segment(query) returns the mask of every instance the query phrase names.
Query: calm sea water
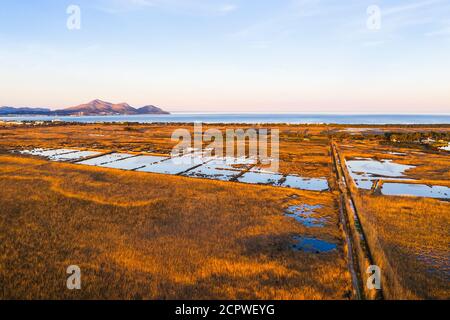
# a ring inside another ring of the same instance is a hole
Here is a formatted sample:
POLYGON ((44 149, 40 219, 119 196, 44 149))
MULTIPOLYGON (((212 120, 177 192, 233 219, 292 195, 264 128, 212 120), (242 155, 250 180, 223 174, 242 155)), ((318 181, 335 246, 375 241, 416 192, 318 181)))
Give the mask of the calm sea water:
POLYGON ((450 114, 438 115, 410 115, 400 114, 396 115, 378 114, 197 114, 175 113, 170 115, 147 115, 125 116, 92 116, 70 117, 53 117, 37 116, 15 117, 0 117, 0 119, 5 120, 19 121, 42 120, 50 121, 55 119, 59 119, 63 121, 85 123, 110 122, 162 123, 190 123, 194 122, 211 123, 279 123, 302 124, 320 124, 324 123, 329 124, 390 124, 450 124, 450 114))

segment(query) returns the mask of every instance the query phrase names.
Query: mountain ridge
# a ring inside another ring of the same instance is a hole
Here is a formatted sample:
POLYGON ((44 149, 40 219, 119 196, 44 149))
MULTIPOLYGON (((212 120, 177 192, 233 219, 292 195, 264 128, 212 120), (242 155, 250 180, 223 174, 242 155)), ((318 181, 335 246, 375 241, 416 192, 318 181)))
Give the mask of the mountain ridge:
POLYGON ((155 114, 157 115, 170 114, 169 112, 165 111, 160 108, 153 105, 148 105, 138 108, 133 107, 126 103, 112 103, 100 100, 101 99, 96 99, 87 103, 58 110, 51 110, 48 108, 13 107, 8 106, 0 107, 0 115, 9 115, 13 116, 18 115, 44 115, 67 116, 99 116, 122 115, 134 115, 155 114))

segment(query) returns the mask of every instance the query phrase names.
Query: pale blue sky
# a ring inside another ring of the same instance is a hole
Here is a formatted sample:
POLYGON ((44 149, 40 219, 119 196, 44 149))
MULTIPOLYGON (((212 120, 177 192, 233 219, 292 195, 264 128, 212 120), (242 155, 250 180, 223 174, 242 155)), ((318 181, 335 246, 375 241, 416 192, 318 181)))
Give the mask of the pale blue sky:
POLYGON ((347 0, 75 0, 65 1, 43 0, 0 0, 0 105, 66 107, 98 98, 114 102, 127 102, 136 106, 155 104, 171 111, 226 112, 378 112, 411 113, 450 112, 450 0, 347 0), (68 30, 66 8, 73 4, 81 7, 81 30, 68 30), (367 28, 367 7, 376 4, 381 10, 381 30, 375 31, 367 28))

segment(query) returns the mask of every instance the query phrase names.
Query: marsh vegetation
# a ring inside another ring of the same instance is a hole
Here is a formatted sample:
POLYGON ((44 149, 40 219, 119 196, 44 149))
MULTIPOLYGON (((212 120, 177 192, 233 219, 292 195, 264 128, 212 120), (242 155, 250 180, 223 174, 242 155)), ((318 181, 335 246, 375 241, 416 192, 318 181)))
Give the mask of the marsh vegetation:
MULTIPOLYGON (((344 126, 312 126, 280 125, 280 169, 278 173, 270 173, 249 163, 209 162, 192 171, 148 170, 166 159, 174 145, 170 133, 181 125, 64 124, 49 126, 0 126, 0 268, 1 298, 106 299, 355 299, 348 264, 347 245, 340 218, 341 199, 332 160, 331 139, 335 139, 352 183, 350 187, 365 235, 375 261, 383 270, 383 292, 385 298, 449 298, 449 252, 450 204, 444 197, 384 196, 391 183, 402 183, 416 188, 420 185, 450 187, 450 165, 448 151, 418 145, 387 142, 385 132, 448 132, 450 128, 402 127, 376 127, 376 133, 371 130, 349 130, 344 126), (74 292, 65 289, 66 267, 73 264, 79 265, 83 273, 83 290, 74 292), (262 185, 238 183, 254 180, 257 176, 262 185), (367 188, 358 188, 358 181, 370 182, 367 188), (42 149, 22 154, 13 151, 42 149), (65 149, 56 155, 54 149, 65 149)), ((181 126, 192 131, 192 125, 181 126)))

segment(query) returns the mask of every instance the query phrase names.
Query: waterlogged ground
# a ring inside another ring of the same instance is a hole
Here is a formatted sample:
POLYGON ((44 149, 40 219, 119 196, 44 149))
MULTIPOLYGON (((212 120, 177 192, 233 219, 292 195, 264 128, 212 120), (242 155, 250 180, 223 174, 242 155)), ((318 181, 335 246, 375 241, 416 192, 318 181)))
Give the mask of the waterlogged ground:
MULTIPOLYGON (((385 283, 387 295, 403 298, 449 298, 449 214, 448 189, 450 185, 449 153, 445 150, 385 143, 384 134, 397 129, 404 132, 429 131, 446 132, 449 128, 351 128, 327 126, 280 126, 280 172, 271 172, 250 158, 216 158, 194 149, 181 163, 169 157, 174 144, 170 139, 171 133, 182 125, 80 125, 0 127, 0 253, 0 281, 3 285, 0 298, 204 299, 345 299, 350 297, 351 284, 339 221, 339 195, 333 173, 330 135, 339 134, 335 138, 356 186, 353 196, 372 252, 385 273, 391 272, 408 294, 398 290, 398 284, 385 283), (82 267, 85 291, 73 293, 65 290, 65 266, 76 263, 82 267)), ((230 125, 216 125, 226 130, 230 125)))
POLYGON ((346 160, 349 173, 356 187, 353 196, 373 255, 379 264, 385 265, 384 271, 392 279, 398 279, 385 290, 385 296, 390 298, 427 299, 447 299, 450 295, 450 253, 449 249, 450 237, 448 230, 450 230, 450 154, 437 150, 415 145, 407 146, 388 145, 374 141, 358 141, 346 140, 339 145, 342 154, 346 160))
POLYGON ((390 183, 384 183, 382 186, 381 191, 383 195, 405 196, 411 196, 431 198, 442 199, 450 199, 450 188, 442 186, 432 186, 421 184, 390 183))
MULTIPOLYGON (((357 187, 361 189, 370 190, 379 188, 381 194, 389 196, 406 196, 421 197, 441 199, 450 199, 450 187, 445 186, 420 184, 417 180, 409 178, 407 174, 409 170, 416 168, 418 166, 397 163, 390 159, 377 160, 370 158, 356 158, 346 161, 347 167, 352 178, 357 187), (383 182, 377 185, 378 180, 383 182)), ((407 153, 389 152, 389 154, 400 156, 405 156, 407 153)))
POLYGON ((204 156, 202 152, 192 150, 187 154, 177 157, 146 155, 133 155, 129 153, 110 153, 106 154, 96 151, 83 151, 71 149, 49 149, 35 148, 30 150, 16 150, 12 152, 28 155, 42 157, 52 161, 70 161, 82 165, 98 166, 108 168, 173 175, 183 175, 188 177, 201 178, 225 181, 236 181, 251 184, 260 184, 314 191, 325 191, 329 189, 328 183, 325 178, 306 178, 295 175, 285 175, 269 171, 257 166, 257 161, 251 158, 213 157, 204 156))
POLYGON ((315 254, 329 252, 333 250, 336 250, 337 246, 336 244, 322 240, 314 238, 300 237, 293 237, 296 242, 293 246, 294 250, 302 251, 310 253, 317 253, 315 254))
POLYGON ((449 145, 440 148, 441 150, 450 151, 450 143, 447 144, 449 145))
POLYGON ((324 227, 326 222, 326 218, 320 217, 316 211, 323 207, 320 205, 313 205, 303 204, 301 205, 295 205, 291 206, 286 209, 286 216, 293 218, 298 222, 302 224, 307 227, 324 227))
MULTIPOLYGON (((120 160, 124 160, 128 158, 136 157, 135 155, 123 153, 110 153, 112 154, 108 154, 97 157, 87 160, 79 162, 79 163, 84 165, 99 166, 104 166, 111 163, 114 163, 120 160)), ((133 159, 131 163, 135 163, 137 159, 133 159)), ((140 165, 136 166, 132 165, 131 168, 136 168, 140 165)), ((120 162, 123 163, 123 161, 120 162)))
POLYGON ((373 182, 381 179, 388 180, 405 180, 405 171, 415 167, 413 166, 400 164, 387 159, 384 159, 380 161, 369 158, 357 158, 355 159, 347 160, 346 163, 351 176, 359 188, 369 190, 373 187, 373 182))
MULTIPOLYGON (((124 153, 116 153, 104 155, 100 152, 90 151, 82 151, 71 149, 56 149, 52 150, 38 148, 30 150, 20 150, 15 152, 36 156, 45 157, 52 161, 76 161, 80 164, 127 170, 165 174, 182 174, 188 177, 192 177, 226 181, 235 181, 252 184, 261 184, 315 191, 327 191, 329 187, 326 179, 300 177, 295 175, 286 175, 268 172, 256 166, 256 161, 245 158, 220 158, 204 157, 200 154, 193 153, 177 158, 146 155, 135 155, 124 153), (78 161, 85 158, 89 160, 78 161)), ((351 176, 359 188, 370 190, 374 187, 374 182, 379 180, 390 181, 380 186, 381 193, 385 195, 404 195, 446 199, 450 199, 450 188, 443 186, 430 186, 419 184, 393 183, 397 181, 403 181, 412 180, 405 177, 405 173, 416 166, 400 164, 388 159, 378 160, 367 158, 355 158, 346 162, 351 176)))
POLYGON ((337 195, 332 192, 317 192, 258 185, 241 184, 171 175, 115 170, 93 165, 123 159, 116 155, 110 155, 86 165, 43 160, 39 158, 0 154, 0 197, 1 201, 0 228, 0 280, 2 284, 0 299, 272 299, 347 299, 351 297, 351 283, 345 258, 343 238, 338 226, 337 195), (323 227, 313 229, 286 215, 286 208, 301 207, 304 203, 304 209, 323 221, 323 227), (67 266, 77 264, 82 270, 82 290, 69 291, 65 287, 67 266))

